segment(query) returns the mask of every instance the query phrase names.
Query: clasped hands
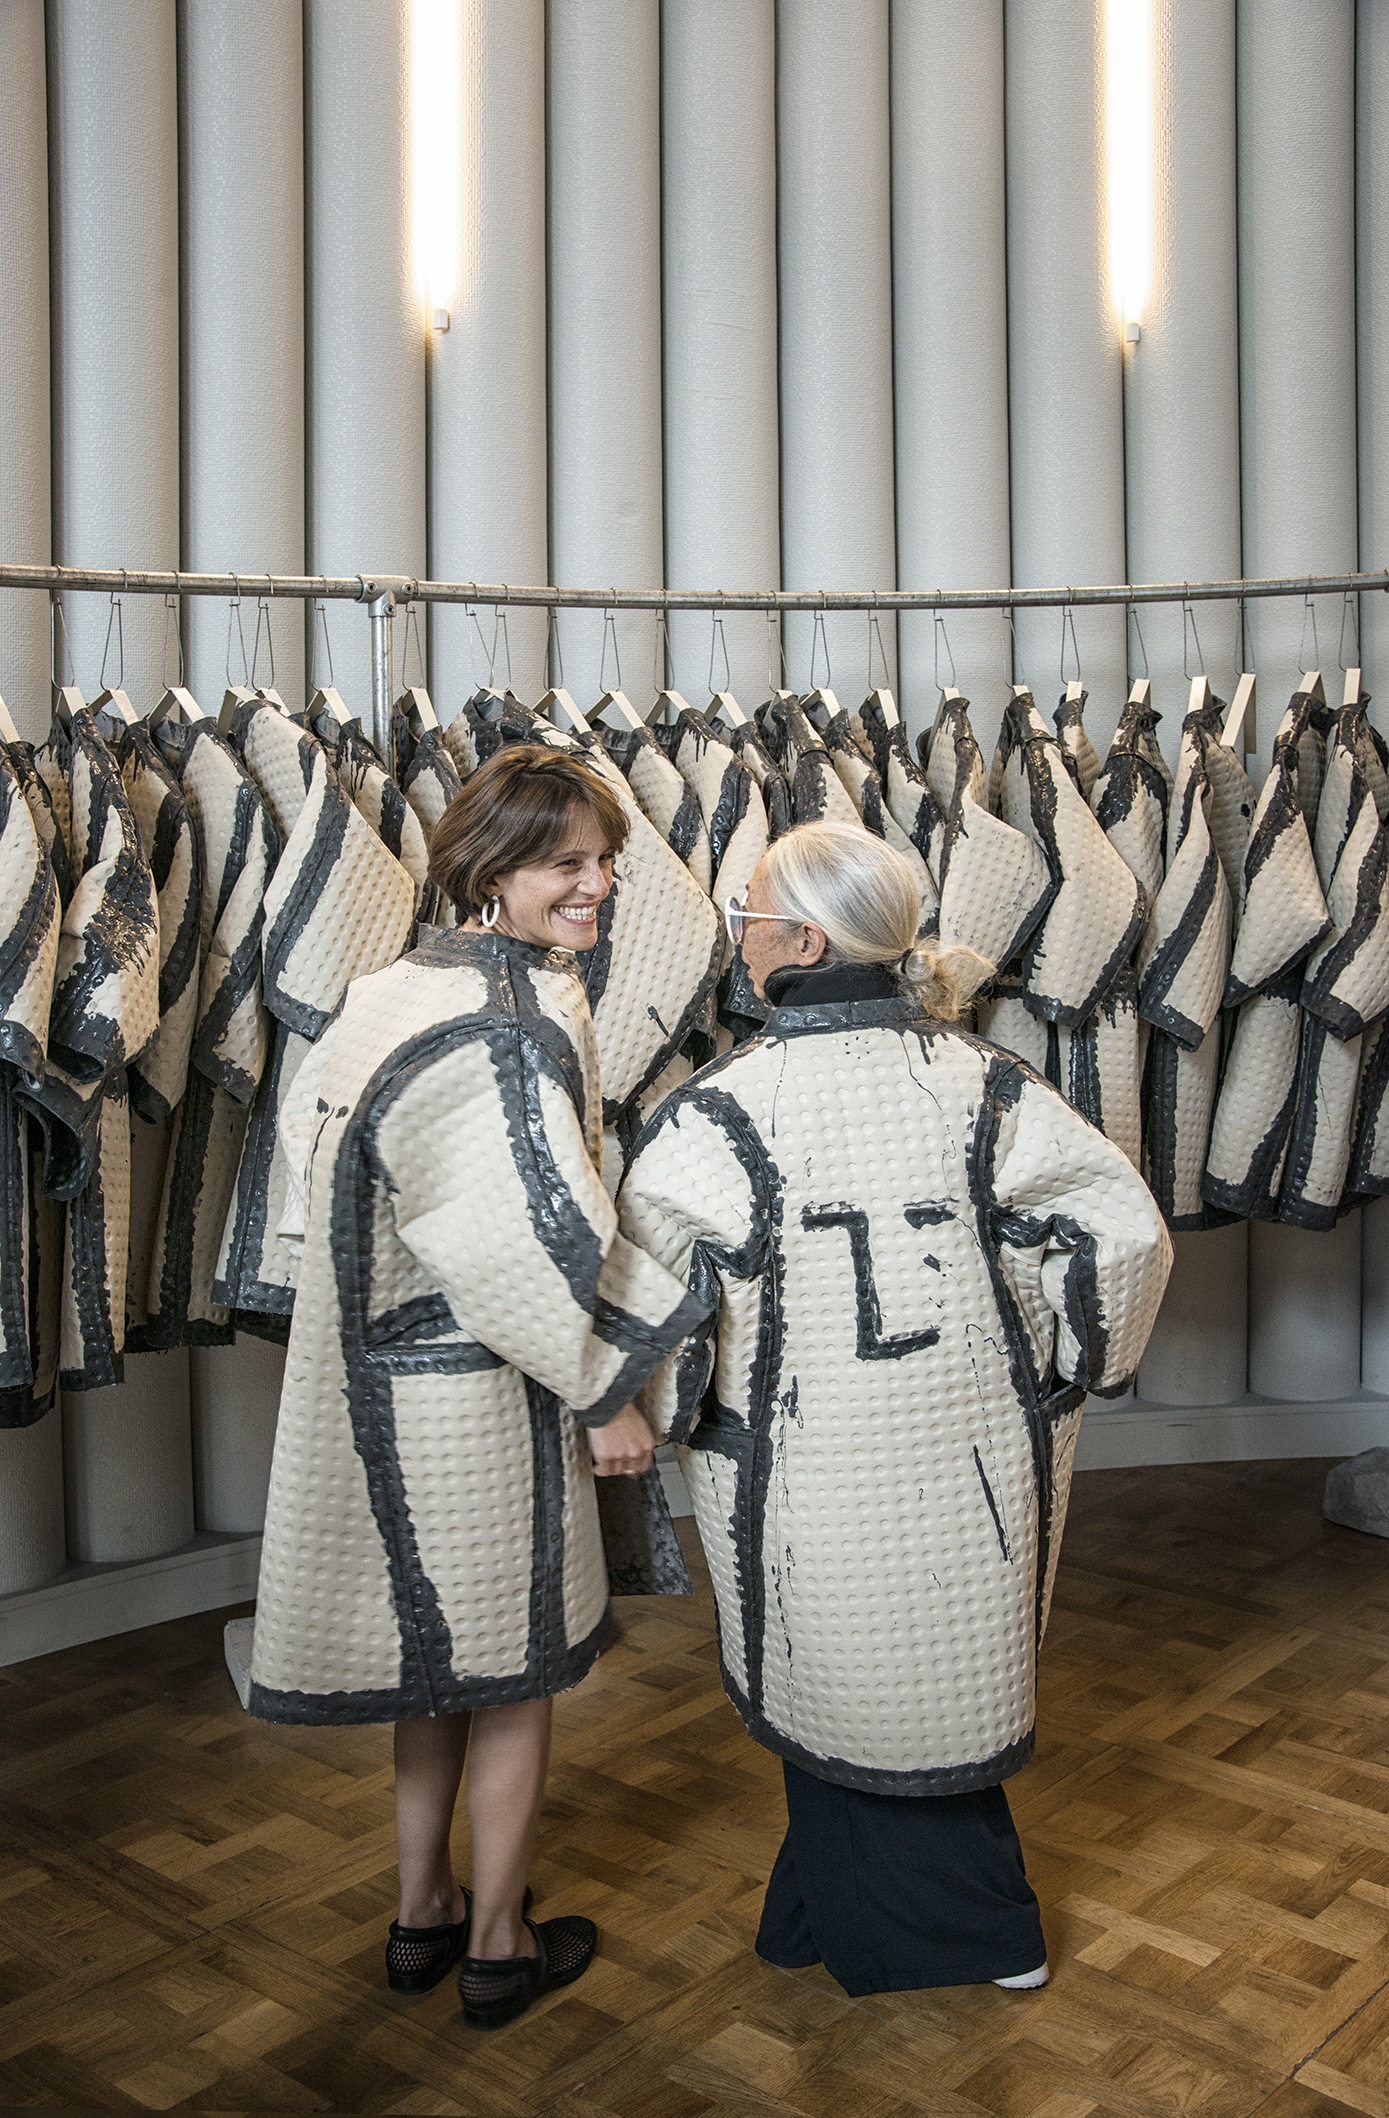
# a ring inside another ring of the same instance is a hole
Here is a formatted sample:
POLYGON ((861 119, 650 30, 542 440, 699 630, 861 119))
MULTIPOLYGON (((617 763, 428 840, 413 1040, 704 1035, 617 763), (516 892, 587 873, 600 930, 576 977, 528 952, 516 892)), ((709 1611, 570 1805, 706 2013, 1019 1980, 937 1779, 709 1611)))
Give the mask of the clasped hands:
POLYGON ((594 1477, 617 1476, 640 1477, 652 1466, 655 1443, 645 1417, 634 1403, 628 1403, 605 1424, 588 1429, 594 1477))

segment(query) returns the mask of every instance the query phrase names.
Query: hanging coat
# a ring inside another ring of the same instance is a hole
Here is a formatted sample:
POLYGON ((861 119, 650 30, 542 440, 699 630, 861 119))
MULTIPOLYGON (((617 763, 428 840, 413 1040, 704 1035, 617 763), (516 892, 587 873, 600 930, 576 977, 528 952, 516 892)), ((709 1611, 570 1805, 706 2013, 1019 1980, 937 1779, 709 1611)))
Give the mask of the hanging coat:
POLYGON ((968 700, 958 698, 942 703, 928 741, 920 743, 926 779, 945 816, 937 880, 940 892, 939 934, 943 944, 971 947, 1001 971, 1008 970, 1044 915, 1058 887, 1042 850, 1029 836, 990 812, 986 804, 987 774, 968 716, 968 700))
POLYGON ((1172 777, 1158 748, 1154 732, 1160 717, 1144 700, 1131 699, 1124 708, 1109 751, 1090 792, 1091 807, 1105 835, 1141 883, 1150 904, 1154 903, 1165 876, 1165 838, 1172 777))
MULTIPOLYGON (((703 715, 688 707, 678 717, 674 762, 697 802, 709 834, 712 867, 711 896, 720 918, 730 897, 742 897, 769 842, 767 814, 761 791, 748 768, 703 715)), ((766 1005, 757 995, 740 952, 735 951, 725 932, 718 998, 718 1017, 734 1040, 750 1035, 766 1018, 766 1005)))
POLYGON ((1063 694, 1053 715, 1053 723, 1068 772, 1087 804, 1091 804, 1094 786, 1100 775, 1100 761, 1084 725, 1084 709, 1088 694, 1083 689, 1075 700, 1063 694))
POLYGON ((240 760, 209 718, 186 725, 166 718, 154 731, 160 754, 178 782, 199 847, 204 882, 199 909, 199 976, 195 1019, 184 1094, 173 1115, 164 1186, 154 1231, 141 1344, 151 1349, 229 1342, 233 1335, 229 1309, 212 1298, 217 1261, 236 1183, 250 1111, 270 1053, 272 1024, 263 1003, 260 948, 265 895, 279 855, 279 839, 264 802, 240 760))
POLYGON ((57 966, 62 909, 53 863, 26 793, 26 778, 8 746, 0 742, 0 1040, 0 1427, 28 1426, 53 1405, 58 1363, 58 1295, 61 1266, 61 1212, 42 1193, 42 1133, 17 1095, 20 1085, 37 1086, 45 1072, 51 999, 57 966))
POLYGON ((201 848, 177 779, 164 760, 154 733, 143 723, 123 731, 115 746, 124 785, 154 883, 159 915, 158 1025, 154 1037, 128 1069, 131 1116, 130 1254, 126 1288, 127 1347, 135 1351, 162 1347, 162 1335, 147 1340, 149 1287, 172 1142, 173 1117, 185 1094, 198 1009, 203 875, 201 848))
POLYGON ((443 813, 461 790, 461 779, 438 726, 425 725, 409 692, 402 697, 411 702, 403 712, 399 700, 393 722, 397 782, 420 822, 428 839, 443 813))
POLYGON ((259 789, 283 845, 266 891, 261 945, 264 1003, 277 1022, 273 1050, 255 1099, 212 1294, 246 1330, 283 1340, 294 1301, 296 1260, 276 1236, 285 1192, 284 1158, 277 1144, 280 1111, 300 1063, 337 1010, 350 980, 393 962, 410 937, 416 892, 408 874, 356 809, 317 739, 269 704, 254 698, 238 706, 227 736, 259 789))
POLYGON ((414 810, 395 781, 388 776, 378 750, 353 717, 338 724, 330 711, 310 712, 306 721, 328 752, 340 782, 356 808, 388 850, 401 863, 414 885, 417 919, 434 926, 453 923, 444 917, 445 898, 428 876, 428 836, 414 810))
POLYGON ((1366 764, 1379 759, 1366 739, 1365 699, 1331 717, 1321 761, 1322 772, 1312 845, 1331 927, 1304 964, 1301 1000, 1303 1015, 1295 1106, 1278 1208, 1279 1220, 1303 1228, 1329 1229, 1353 1198, 1346 1197, 1357 1111, 1364 1034, 1389 1013, 1389 925, 1383 914, 1389 855, 1389 829, 1382 820, 1366 764))
POLYGON ((1069 774, 1060 746, 1046 727, 1029 693, 1018 693, 1006 708, 999 748, 1000 773, 999 816, 1039 846, 1055 886, 1044 917, 1030 933, 1023 955, 1023 987, 1028 1006, 1043 1018, 1072 1029, 1092 1014, 1132 955, 1147 916, 1147 900, 1131 870, 1109 842, 1069 774))
POLYGON ((767 815, 769 842, 784 834, 791 827, 792 815, 789 783, 764 743, 757 725, 751 721, 730 731, 728 740, 735 753, 746 766, 760 790, 767 815))
POLYGON ((825 742, 809 719, 803 703, 790 694, 777 694, 759 710, 759 722, 790 787, 793 821, 797 824, 814 821, 860 823, 858 812, 841 782, 825 742))
POLYGON ((715 1585, 723 1683, 755 1739, 825 1780, 881 1793, 934 1796, 990 1786, 1021 1767, 1033 1750, 1036 1657, 1054 1578, 1084 1392, 1122 1393, 1134 1372, 1160 1301, 1171 1252, 1151 1199, 1126 1159, 1025 1066, 889 997, 813 1001, 814 973, 794 981, 808 1005, 776 1005, 765 1032, 667 1099, 640 1142, 618 1200, 622 1228, 717 1311, 659 1371, 640 1401, 677 1443, 715 1585))
POLYGON ((921 900, 923 925, 933 930, 938 920, 938 893, 935 877, 916 845, 894 817, 862 726, 856 731, 847 710, 837 704, 829 711, 834 694, 823 691, 819 710, 810 714, 814 725, 818 725, 842 784, 853 803, 857 817, 870 834, 886 841, 910 866, 921 900))
POLYGON ((386 1721, 545 1697, 576 1684, 595 1660, 607 1628, 607 1585, 585 1428, 617 1413, 669 1349, 702 1321, 708 1304, 622 1238, 597 1170, 601 1125, 596 1046, 573 956, 459 929, 433 935, 393 968, 354 982, 323 1054, 317 1105, 293 1140, 293 1163, 307 1172, 300 1295, 289 1345, 266 1522, 251 1678, 250 1711, 270 1720, 316 1724, 386 1721))
POLYGON ((1212 751, 1219 748, 1209 712, 1191 712, 1184 719, 1167 831, 1167 873, 1157 896, 1138 957, 1139 1013, 1153 1027, 1147 1050, 1144 1144, 1147 1177, 1170 1228, 1192 1230, 1216 1225, 1202 1190, 1222 1059, 1221 1004, 1231 960, 1232 897, 1211 824, 1214 802, 1212 751))
POLYGON ((936 901, 936 923, 939 917, 939 883, 945 828, 943 811, 911 751, 906 732, 889 694, 878 689, 870 693, 857 716, 890 812, 927 867, 936 901))
POLYGON ((593 732, 608 756, 624 776, 643 815, 708 894, 711 888, 713 869, 707 826, 694 791, 648 728, 619 730, 600 727, 593 732))
POLYGON ((1297 1095, 1301 1024, 1299 1003, 1304 959, 1329 931, 1330 923, 1306 820, 1300 783, 1305 731, 1314 701, 1304 690, 1296 693, 1276 732, 1270 767, 1252 816, 1238 890, 1239 913, 1224 1001, 1225 1010, 1237 1009, 1212 1126, 1203 1197, 1224 1212, 1258 1218, 1276 1217, 1297 1095))
POLYGON ((60 1384, 65 1391, 103 1387, 121 1381, 130 1222, 130 1128, 127 1068, 146 1049, 158 1027, 160 937, 156 891, 118 765, 87 710, 65 706, 33 760, 49 791, 65 839, 75 885, 61 927, 43 1081, 19 1092, 46 1128, 44 1187, 52 1198, 69 1202, 64 1247, 60 1384))

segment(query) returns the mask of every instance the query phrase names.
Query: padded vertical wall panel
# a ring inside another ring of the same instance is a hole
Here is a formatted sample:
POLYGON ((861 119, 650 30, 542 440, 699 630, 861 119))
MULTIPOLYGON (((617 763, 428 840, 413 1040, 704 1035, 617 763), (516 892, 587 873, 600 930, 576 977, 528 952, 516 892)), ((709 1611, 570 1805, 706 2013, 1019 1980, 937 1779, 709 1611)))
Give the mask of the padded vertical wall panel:
MULTIPOLYGON (((1354 174, 1355 13, 1335 0, 1241 0, 1239 19, 1239 236, 1244 563, 1251 575, 1342 570, 1356 565, 1357 537, 1354 174)), ((1360 1215, 1352 1214, 1328 1235, 1254 1223, 1250 1232, 1250 1388, 1267 1394, 1313 1400, 1344 1395, 1359 1384, 1360 1215)), ((1253 604, 1250 615, 1260 680, 1260 755, 1266 762, 1274 729, 1304 660, 1316 659, 1298 602, 1253 604)), ((1340 600, 1326 598, 1319 613, 1320 663, 1334 679, 1340 600)))
MULTIPOLYGON (((897 559, 900 585, 915 589, 1005 585, 1010 569, 1005 215, 1003 1, 894 0, 891 23, 893 295, 895 350, 897 559)), ((938 659, 941 684, 952 681, 947 645, 962 689, 990 715, 996 714, 1001 666, 998 616, 982 612, 949 615, 939 658, 932 616, 906 613, 898 619, 901 703, 913 733, 935 714, 938 659)))
MULTIPOLYGON (((674 587, 777 586, 780 580, 776 267, 775 0, 684 0, 662 12, 663 160, 663 299, 667 578, 674 587)), ((759 702, 768 687, 768 628, 762 615, 744 613, 724 619, 731 689, 747 709, 759 702)), ((709 672, 713 625, 704 615, 676 614, 669 623, 675 684, 692 702, 703 703, 709 672)), ((721 658, 714 669, 716 688, 727 681, 721 658)))
MULTIPOLYGON (((790 588, 875 588, 895 584, 888 0, 782 0, 778 10, 778 102, 783 581, 790 588)), ((825 621, 832 683, 845 703, 855 707, 868 687, 869 629, 865 616, 832 613, 825 621)), ((790 683, 804 689, 811 674, 812 620, 799 615, 786 623, 790 683)), ((895 662, 895 624, 884 618, 881 630, 890 661, 895 662)), ((826 682, 823 653, 814 670, 818 682, 826 682)))
MULTIPOLYGON (((0 548, 17 560, 44 563, 50 558, 49 300, 48 184, 44 0, 12 0, 0 12, 0 251, 6 261, 6 281, 0 304, 0 548)), ((35 1428, 0 1433, 0 1593, 32 1587, 61 1570, 65 1562, 60 1421, 54 1414, 35 1428)), ((46 732, 49 709, 48 605, 34 592, 0 592, 0 691, 21 734, 37 739, 46 732)))
POLYGON ((257 1534, 263 1526, 285 1356, 283 1348, 243 1334, 233 1348, 192 1348, 189 1355, 192 1414, 192 1466, 196 1523, 200 1530, 257 1534))
MULTIPOLYGON (((335 574, 381 571, 414 576, 425 573, 425 365, 423 305, 415 286, 411 217, 410 0, 373 0, 371 5, 342 5, 340 0, 304 0, 307 380, 307 552, 310 571, 335 574)), ((328 610, 336 682, 347 704, 370 725, 369 644, 366 611, 338 602, 328 610)))
MULTIPOLYGON (((659 10, 648 0, 549 0, 549 127, 551 578, 564 585, 660 586, 663 571, 661 349, 659 10)), ((581 707, 591 706, 599 693, 604 624, 599 612, 570 612, 560 622, 566 684, 581 707)), ((650 702, 656 628, 654 616, 633 612, 616 623, 623 685, 637 704, 650 702)), ((614 687, 617 673, 610 646, 604 681, 614 687)))
MULTIPOLYGON (((0 228, 0 255, 5 259, 5 284, 0 306, 0 546, 13 560, 46 564, 50 554, 49 251, 44 0, 11 0, 0 12, 0 228)), ((47 600, 32 592, 0 591, 0 690, 21 733, 37 739, 46 731, 50 703, 47 600)))
MULTIPOLYGON (((1240 570, 1240 453, 1238 377, 1235 124, 1236 0, 1160 0, 1154 11, 1155 129, 1153 273, 1139 340, 1126 354, 1125 407, 1127 551, 1131 578, 1141 581, 1237 576, 1240 570)), ((1241 1223, 1205 1233, 1177 1235, 1174 1274, 1138 1377, 1139 1396, 1169 1403, 1212 1404, 1242 1396, 1247 1376, 1247 1227, 1241 1223)), ((1140 623, 1167 755, 1175 761, 1186 697, 1181 607, 1153 606, 1142 610, 1140 623)), ((1195 612, 1205 667, 1224 698, 1232 696, 1237 606, 1200 604, 1195 612)), ((1190 668, 1203 666, 1192 639, 1190 668)))
MULTIPOLYGON (((531 584, 549 579, 547 463, 545 153, 545 0, 461 0, 462 60, 459 85, 460 237, 456 284, 437 291, 451 318, 448 332, 430 331, 430 575, 439 578, 531 584)), ((492 613, 479 611, 481 638, 462 607, 443 605, 430 611, 431 678, 439 711, 448 719, 486 676, 493 635, 492 613)), ((528 700, 543 691, 546 624, 543 611, 509 612, 504 637, 515 687, 528 700)), ((498 682, 506 683, 507 665, 500 634, 498 682)))
MULTIPOLYGON (((89 0, 51 0, 48 9, 52 332, 53 552, 65 564, 172 568, 179 563, 179 357, 177 80, 174 0, 122 0, 119 6, 92 5, 89 0)), ((157 696, 163 611, 158 598, 129 598, 124 609, 125 686, 141 710, 157 696)), ((72 594, 66 614, 78 682, 91 692, 97 685, 109 617, 105 597, 72 594)), ((117 681, 113 633, 107 680, 117 681)))
MULTIPOLYGON (((183 565, 189 570, 300 573, 304 570, 304 468, 303 99, 301 13, 277 0, 185 0, 180 15, 181 296, 183 323, 183 565)), ((228 615, 223 603, 191 597, 183 605, 187 679, 204 710, 216 709, 226 682, 228 615)), ((270 607, 277 687, 294 710, 303 703, 304 611, 298 602, 274 601, 270 607)), ((243 607, 248 649, 254 644, 256 609, 243 607)), ((263 637, 257 681, 269 683, 269 657, 263 637)), ((233 649, 233 677, 242 682, 239 647, 233 649)))
MULTIPOLYGON (((1007 0, 1008 291, 1013 582, 1036 586, 1125 579, 1121 324, 1110 294, 1104 181, 1103 0, 1007 0)), ((1119 715, 1126 677, 1123 612, 1101 606, 1074 615, 1082 675, 1091 693, 1086 722, 1102 755, 1119 715)), ((1061 616, 1049 611, 1017 614, 1018 680, 1028 680, 1048 717, 1060 693, 1061 616)))
MULTIPOLYGON (((1389 14, 1379 0, 1361 0, 1356 17, 1357 163, 1356 179, 1359 511, 1359 562, 1362 569, 1389 564, 1389 14)), ((1366 1389, 1389 1392, 1389 1202, 1380 1201, 1362 1211, 1363 1285, 1361 1331, 1362 1383, 1366 1389)), ((1365 684, 1377 698, 1370 715, 1380 729, 1389 728, 1389 618, 1382 595, 1366 595, 1360 599, 1361 653, 1365 684)))

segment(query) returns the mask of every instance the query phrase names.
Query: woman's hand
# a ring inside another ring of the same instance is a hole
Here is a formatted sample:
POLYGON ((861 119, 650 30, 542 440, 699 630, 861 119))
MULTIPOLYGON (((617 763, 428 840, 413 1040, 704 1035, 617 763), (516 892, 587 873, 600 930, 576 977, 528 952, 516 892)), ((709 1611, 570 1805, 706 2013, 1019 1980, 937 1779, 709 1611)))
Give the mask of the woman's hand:
POLYGON ((654 1442, 645 1418, 635 1404, 629 1403, 604 1425, 588 1429, 594 1476, 641 1476, 652 1466, 654 1442))

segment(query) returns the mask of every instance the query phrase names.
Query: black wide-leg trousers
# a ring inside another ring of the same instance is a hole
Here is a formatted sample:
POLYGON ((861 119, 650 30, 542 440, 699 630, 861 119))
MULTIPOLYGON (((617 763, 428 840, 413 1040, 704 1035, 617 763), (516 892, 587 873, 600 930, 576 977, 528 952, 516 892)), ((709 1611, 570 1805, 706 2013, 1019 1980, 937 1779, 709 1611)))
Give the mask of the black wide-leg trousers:
POLYGON ((1026 1878, 1022 1852, 1002 1785, 960 1795, 902 1797, 862 1792, 831 1784, 783 1759, 789 1826, 769 1882, 755 1950, 773 1964, 796 1968, 820 1961, 850 1996, 990 1981, 1041 1967, 1046 1955, 1037 1900, 1026 1878))

